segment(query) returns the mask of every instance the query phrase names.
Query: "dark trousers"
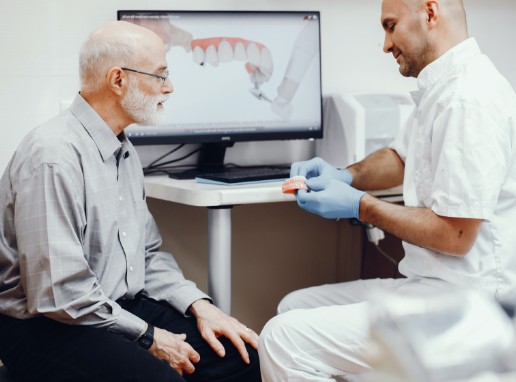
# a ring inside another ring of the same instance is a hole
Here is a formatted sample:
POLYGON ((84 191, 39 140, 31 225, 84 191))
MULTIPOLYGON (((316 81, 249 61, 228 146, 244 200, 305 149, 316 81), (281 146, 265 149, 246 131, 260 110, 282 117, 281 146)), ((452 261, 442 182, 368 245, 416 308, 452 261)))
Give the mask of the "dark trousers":
POLYGON ((151 382, 156 381, 185 382, 261 382, 258 354, 254 348, 248 346, 251 364, 245 364, 236 349, 229 340, 223 337, 219 338, 226 350, 225 358, 221 358, 211 349, 198 332, 195 317, 185 317, 167 304, 143 297, 138 295, 134 300, 125 300, 119 301, 123 308, 140 317, 150 324, 175 333, 185 333, 187 337, 186 341, 201 355, 201 361, 195 365, 196 371, 191 375, 186 374, 182 377, 164 361, 158 359, 134 342, 104 329, 85 326, 66 325, 44 317, 20 320, 0 314, 0 358, 15 379, 21 381, 72 381, 76 382, 83 381, 140 381, 151 382))

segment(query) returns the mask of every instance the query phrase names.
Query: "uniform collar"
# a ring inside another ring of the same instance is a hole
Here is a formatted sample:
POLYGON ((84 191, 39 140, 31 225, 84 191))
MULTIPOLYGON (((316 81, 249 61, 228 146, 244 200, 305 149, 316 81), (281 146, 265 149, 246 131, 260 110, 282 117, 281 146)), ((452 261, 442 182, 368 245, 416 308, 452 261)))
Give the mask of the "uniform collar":
POLYGON ((425 92, 431 88, 443 78, 449 77, 454 72, 462 70, 463 64, 475 56, 481 54, 480 48, 474 38, 469 38, 449 50, 440 57, 425 67, 420 73, 417 79, 418 90, 411 92, 411 96, 416 105, 418 106, 425 92))
POLYGON ((77 94, 70 108, 70 112, 78 119, 95 143, 104 162, 125 146, 123 143, 126 139, 124 134, 123 138, 122 142, 117 138, 111 129, 92 107, 88 104, 80 94, 77 94))
POLYGON ((455 72, 462 70, 463 65, 472 58, 481 54, 480 48, 474 38, 469 38, 449 50, 440 57, 425 67, 418 76, 418 88, 422 91, 429 89, 443 78, 448 77, 455 72))

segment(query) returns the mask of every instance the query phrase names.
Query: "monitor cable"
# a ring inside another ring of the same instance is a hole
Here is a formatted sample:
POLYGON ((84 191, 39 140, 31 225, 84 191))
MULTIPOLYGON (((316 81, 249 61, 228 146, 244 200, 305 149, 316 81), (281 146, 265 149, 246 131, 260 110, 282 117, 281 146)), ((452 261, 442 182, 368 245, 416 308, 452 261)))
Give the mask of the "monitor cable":
POLYGON ((168 165, 179 162, 190 157, 200 151, 201 149, 200 147, 191 151, 188 153, 178 158, 157 164, 156 163, 163 158, 173 153, 181 148, 185 144, 183 144, 175 148, 166 154, 154 161, 143 169, 145 175, 148 175, 161 172, 166 172, 173 169, 184 166, 166 166, 168 165))
POLYGON ((164 158, 172 154, 180 149, 185 146, 185 144, 181 144, 179 145, 171 150, 170 150, 158 158, 153 161, 145 167, 143 168, 144 172, 147 170, 149 170, 156 167, 158 167, 162 164, 155 164, 164 158))

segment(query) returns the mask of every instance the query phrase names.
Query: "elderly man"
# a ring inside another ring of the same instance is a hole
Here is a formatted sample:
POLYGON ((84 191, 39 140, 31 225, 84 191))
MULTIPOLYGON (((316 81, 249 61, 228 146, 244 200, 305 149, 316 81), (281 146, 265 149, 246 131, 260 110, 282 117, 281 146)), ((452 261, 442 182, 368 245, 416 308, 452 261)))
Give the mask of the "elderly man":
POLYGON ((413 94, 416 110, 395 142, 345 170, 337 170, 319 158, 293 164, 290 175, 305 175, 310 192, 299 190, 297 197, 299 207, 327 218, 357 218, 394 234, 404 241, 405 256, 398 267, 405 279, 365 280, 310 288, 292 293, 281 302, 278 309, 281 314, 270 321, 262 331, 259 348, 263 380, 270 381, 333 381, 335 376, 348 377, 368 369, 367 359, 368 293, 375 288, 402 293, 445 294, 453 287, 469 287, 483 290, 503 302, 516 300, 516 241, 511 222, 516 221, 516 98, 513 90, 468 34, 465 12, 461 0, 383 0, 381 21, 385 32, 384 52, 393 54, 403 76, 417 77, 418 91, 413 94), (405 206, 393 205, 374 198, 362 191, 393 187, 403 183, 405 206))
POLYGON ((104 26, 89 37, 80 51, 81 90, 68 110, 29 133, 14 154, 0 183, 0 210, 2 217, 0 229, 0 357, 12 375, 20 380, 57 381, 260 381, 256 334, 214 306, 209 297, 184 278, 172 255, 158 251, 162 240, 146 205, 142 169, 136 151, 124 134, 124 129, 132 123, 158 124, 163 111, 163 104, 173 90, 168 75, 164 44, 153 31, 125 22, 115 22, 104 26))

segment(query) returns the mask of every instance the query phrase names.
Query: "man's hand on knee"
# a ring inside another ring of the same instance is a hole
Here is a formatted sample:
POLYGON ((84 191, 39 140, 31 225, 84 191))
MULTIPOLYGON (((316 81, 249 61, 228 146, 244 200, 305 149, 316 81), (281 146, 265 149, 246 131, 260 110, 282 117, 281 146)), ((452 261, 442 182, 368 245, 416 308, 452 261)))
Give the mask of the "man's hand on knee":
POLYGON ((207 300, 198 300, 193 303, 190 308, 190 312, 196 317, 199 331, 202 336, 219 356, 225 357, 225 350, 222 344, 217 338, 223 336, 229 339, 238 350, 243 360, 248 364, 251 362, 245 345, 245 341, 256 349, 258 346, 258 335, 252 330, 248 328, 236 319, 226 314, 207 300))
POLYGON ((164 359, 182 376, 184 372, 191 375, 195 370, 194 363, 198 363, 200 360, 200 355, 193 349, 191 345, 186 342, 186 334, 175 334, 156 327, 154 337, 154 341, 149 351, 153 355, 160 359, 164 359))

